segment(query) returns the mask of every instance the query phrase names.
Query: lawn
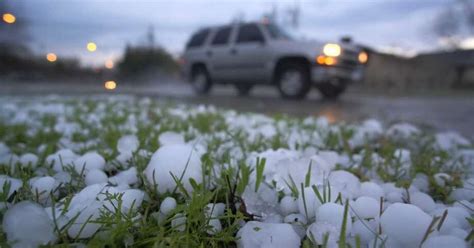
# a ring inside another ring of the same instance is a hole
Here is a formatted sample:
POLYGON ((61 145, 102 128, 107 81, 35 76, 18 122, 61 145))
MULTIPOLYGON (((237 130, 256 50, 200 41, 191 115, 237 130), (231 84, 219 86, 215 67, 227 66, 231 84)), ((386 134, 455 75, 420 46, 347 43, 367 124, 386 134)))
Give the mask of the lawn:
POLYGON ((224 110, 211 106, 191 106, 143 98, 104 95, 87 97, 0 97, 0 215, 2 222, 0 247, 25 247, 79 245, 83 244, 93 247, 236 247, 437 247, 472 247, 474 219, 474 147, 471 141, 454 132, 433 133, 408 123, 387 123, 372 119, 357 123, 330 123, 323 117, 295 118, 281 115, 273 116, 224 110))

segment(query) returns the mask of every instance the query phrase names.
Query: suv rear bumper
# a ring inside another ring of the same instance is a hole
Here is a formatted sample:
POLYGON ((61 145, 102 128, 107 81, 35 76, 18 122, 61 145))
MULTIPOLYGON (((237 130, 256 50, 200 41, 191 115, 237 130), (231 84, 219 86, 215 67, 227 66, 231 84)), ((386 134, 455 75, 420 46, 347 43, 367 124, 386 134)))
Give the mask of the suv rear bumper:
POLYGON ((357 66, 353 68, 348 69, 350 68, 334 65, 336 66, 326 66, 314 65, 311 70, 311 79, 314 84, 318 84, 327 82, 335 78, 342 79, 346 80, 350 82, 356 82, 361 80, 363 76, 363 66, 357 66))

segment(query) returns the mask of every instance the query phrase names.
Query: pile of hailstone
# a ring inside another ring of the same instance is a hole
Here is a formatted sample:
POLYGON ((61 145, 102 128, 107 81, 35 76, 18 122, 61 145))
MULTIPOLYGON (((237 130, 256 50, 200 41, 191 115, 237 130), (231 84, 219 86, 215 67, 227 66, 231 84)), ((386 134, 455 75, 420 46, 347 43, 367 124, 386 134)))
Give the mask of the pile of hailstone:
POLYGON ((330 123, 323 117, 281 118, 219 110, 208 106, 191 107, 183 105, 173 106, 152 100, 128 97, 76 98, 52 97, 26 99, 0 98, 0 206, 2 226, 0 246, 35 247, 44 245, 187 246, 288 247, 452 247, 472 247, 474 219, 474 147, 470 140, 454 132, 429 133, 409 123, 383 123, 372 119, 357 123, 330 123))

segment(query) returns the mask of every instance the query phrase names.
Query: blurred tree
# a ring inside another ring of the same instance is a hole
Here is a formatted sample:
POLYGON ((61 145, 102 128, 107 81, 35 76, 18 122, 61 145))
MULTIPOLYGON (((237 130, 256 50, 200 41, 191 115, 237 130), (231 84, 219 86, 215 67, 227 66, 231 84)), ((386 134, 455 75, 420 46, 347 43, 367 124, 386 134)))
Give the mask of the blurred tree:
POLYGON ((474 3, 473 1, 463 0, 464 4, 464 9, 466 17, 467 23, 471 33, 474 33, 474 3))
POLYGON ((457 0, 453 2, 453 4, 449 5, 438 14, 435 18, 433 25, 433 30, 435 35, 441 39, 441 40, 447 48, 460 48, 462 41, 468 37, 474 35, 474 1, 470 0, 457 0))
POLYGON ((24 80, 41 80, 46 79, 50 80, 67 78, 70 79, 80 78, 84 81, 87 78, 94 78, 98 77, 98 73, 90 69, 81 68, 78 60, 74 58, 68 58, 62 57, 58 61, 48 62, 43 54, 39 56, 29 49, 29 43, 31 40, 29 33, 27 15, 21 1, 7 0, 0 0, 0 77, 15 81, 24 80), (5 21, 5 14, 10 15, 5 21))
POLYGON ((152 25, 150 25, 148 29, 147 36, 147 40, 149 48, 150 47, 155 47, 155 43, 154 26, 152 25))
POLYGON ((0 1, 0 15, 3 17, 4 14, 14 15, 15 19, 13 23, 8 23, 1 19, 0 26, 0 44, 4 47, 8 47, 9 49, 3 51, 2 53, 16 53, 21 55, 25 53, 30 53, 27 47, 27 43, 31 37, 28 34, 28 32, 26 16, 23 11, 24 10, 18 2, 14 3, 11 1, 5 0, 7 1, 0 1))
POLYGON ((134 46, 127 44, 123 57, 118 63, 118 70, 119 76, 123 78, 144 79, 147 77, 153 77, 157 75, 161 76, 166 75, 172 75, 178 72, 179 67, 175 59, 163 48, 156 44, 154 32, 154 28, 151 24, 147 30, 145 43, 134 46))
POLYGON ((287 12, 289 25, 293 28, 297 29, 299 26, 299 25, 301 14, 299 3, 298 1, 295 1, 294 5, 287 8, 287 12))
POLYGON ((23 10, 19 4, 8 0, 4 1, 0 1, 0 75, 5 76, 14 74, 18 75, 23 68, 27 69, 35 67, 35 64, 31 61, 32 54, 27 45, 29 37, 27 33, 27 23, 23 10))
POLYGON ((300 5, 299 1, 294 1, 294 3, 283 7, 282 13, 280 16, 278 6, 274 3, 272 3, 270 11, 263 13, 262 18, 263 21, 274 23, 288 27, 293 29, 297 29, 299 27, 301 15, 300 5))
POLYGON ((262 21, 270 23, 278 23, 278 7, 277 5, 273 3, 270 11, 263 14, 262 17, 262 21))
POLYGON ((149 73, 157 74, 155 73, 164 74, 175 74, 178 70, 178 65, 172 56, 167 51, 162 48, 158 47, 141 46, 133 47, 127 44, 127 46, 122 59, 118 63, 119 73, 121 77, 130 78, 134 78, 142 76, 149 73))

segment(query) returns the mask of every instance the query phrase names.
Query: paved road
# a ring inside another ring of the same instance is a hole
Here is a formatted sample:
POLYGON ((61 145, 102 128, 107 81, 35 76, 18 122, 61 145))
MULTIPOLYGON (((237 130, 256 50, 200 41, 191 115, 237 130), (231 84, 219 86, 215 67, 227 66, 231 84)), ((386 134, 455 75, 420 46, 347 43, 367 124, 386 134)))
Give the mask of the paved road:
POLYGON ((454 130, 474 140, 474 93, 436 96, 385 96, 363 93, 352 90, 337 101, 324 101, 316 91, 312 92, 307 99, 300 101, 281 100, 274 88, 263 87, 255 89, 249 97, 237 97, 233 87, 219 87, 214 89, 210 96, 196 96, 187 85, 180 83, 157 84, 128 87, 120 86, 113 92, 108 92, 103 89, 101 84, 95 85, 82 85, 30 84, 17 85, 0 83, 0 94, 7 95, 54 94, 86 95, 97 94, 115 94, 119 93, 149 96, 178 102, 210 104, 223 108, 230 108, 242 111, 250 111, 270 114, 283 113, 295 116, 325 116, 331 121, 357 121, 369 118, 381 119, 386 125, 398 121, 406 121, 442 131, 449 130, 454 130))
POLYGON ((214 104, 220 107, 232 108, 244 111, 253 111, 272 114, 277 113, 284 113, 297 116, 317 116, 324 115, 331 121, 358 121, 370 118, 375 118, 383 121, 387 125, 393 122, 406 121, 441 131, 454 130, 474 140, 474 96, 417 96, 397 97, 370 95, 357 92, 349 92, 341 97, 338 101, 325 101, 315 91, 304 101, 293 101, 280 99, 277 93, 269 94, 258 92, 249 97, 237 97, 234 93, 220 92, 209 97, 195 97, 185 98, 184 101, 199 103, 214 104))

